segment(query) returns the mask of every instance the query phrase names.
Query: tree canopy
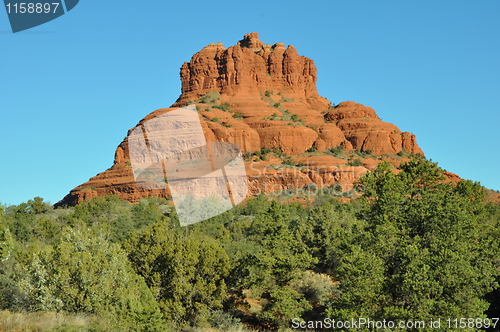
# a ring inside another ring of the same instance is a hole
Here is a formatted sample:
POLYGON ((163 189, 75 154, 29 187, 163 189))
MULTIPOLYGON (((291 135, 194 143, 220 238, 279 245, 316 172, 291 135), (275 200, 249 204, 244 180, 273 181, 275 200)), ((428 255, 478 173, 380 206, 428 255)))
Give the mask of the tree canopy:
MULTIPOLYGON (((479 183, 463 180, 455 185, 445 180, 443 171, 437 164, 417 157, 395 169, 389 163, 381 163, 375 171, 367 173, 356 186, 364 190, 362 196, 347 203, 341 203, 326 190, 306 204, 283 202, 260 195, 231 210, 210 219, 181 228, 174 208, 166 199, 145 198, 136 204, 120 201, 117 196, 98 197, 74 207, 54 209, 38 197, 16 206, 0 207, 0 308, 15 312, 58 312, 67 315, 87 315, 96 321, 78 331, 188 331, 197 328, 217 328, 223 331, 247 328, 280 329, 291 327, 292 319, 319 321, 328 318, 346 320, 366 317, 375 320, 424 320, 453 317, 498 317, 500 305, 500 247, 500 205, 485 202, 485 190, 479 183)), ((56 331, 73 331, 69 325, 56 331)))

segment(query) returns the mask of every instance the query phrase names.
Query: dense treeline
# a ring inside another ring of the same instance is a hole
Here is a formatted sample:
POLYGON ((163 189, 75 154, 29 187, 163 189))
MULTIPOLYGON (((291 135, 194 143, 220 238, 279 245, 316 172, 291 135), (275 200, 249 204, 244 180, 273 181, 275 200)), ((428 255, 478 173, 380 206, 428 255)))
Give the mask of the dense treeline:
POLYGON ((306 321, 320 321, 328 317, 342 320, 363 317, 379 320, 424 320, 469 317, 473 318, 498 317, 500 268, 500 206, 486 202, 484 187, 469 181, 462 181, 456 186, 443 181, 443 171, 433 163, 420 158, 402 165, 397 175, 386 162, 364 177, 359 184, 364 190, 363 196, 353 202, 341 204, 335 197, 320 194, 306 206, 296 203, 282 203, 261 195, 217 217, 186 227, 180 227, 174 208, 167 200, 156 198, 143 199, 134 206, 113 196, 97 197, 76 207, 53 209, 39 197, 17 206, 3 207, 0 216, 0 309, 11 312, 63 312, 68 315, 87 314, 85 326, 62 324, 51 331, 180 331, 211 327, 226 331, 236 331, 247 327, 277 329, 291 327, 293 318, 306 321))

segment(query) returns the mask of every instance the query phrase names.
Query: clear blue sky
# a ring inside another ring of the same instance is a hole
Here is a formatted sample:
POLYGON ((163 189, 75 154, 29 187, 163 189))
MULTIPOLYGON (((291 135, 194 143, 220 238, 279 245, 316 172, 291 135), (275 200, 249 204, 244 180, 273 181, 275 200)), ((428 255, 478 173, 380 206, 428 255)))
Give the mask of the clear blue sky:
POLYGON ((428 157, 450 171, 494 189, 500 189, 498 138, 500 114, 500 0, 464 1, 373 1, 258 1, 242 3, 231 1, 98 1, 82 0, 71 12, 47 24, 12 35, 5 10, 0 10, 0 106, 2 130, 0 173, 0 203, 18 204, 39 195, 54 204, 72 189, 112 165, 115 148, 138 121, 153 110, 171 105, 180 94, 180 65, 208 43, 223 42, 226 47, 233 45, 246 33, 257 31, 264 43, 282 42, 296 46, 300 54, 312 58, 318 69, 318 89, 320 94, 335 103, 351 100, 373 107, 381 118, 417 135, 417 141, 428 157))

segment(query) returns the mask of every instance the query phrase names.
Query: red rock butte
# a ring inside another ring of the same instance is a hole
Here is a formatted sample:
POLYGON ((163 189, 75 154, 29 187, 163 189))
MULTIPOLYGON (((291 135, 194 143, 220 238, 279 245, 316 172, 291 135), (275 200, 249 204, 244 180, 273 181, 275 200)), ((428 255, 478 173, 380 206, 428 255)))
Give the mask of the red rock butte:
MULTIPOLYGON (((352 101, 343 102, 336 106, 318 94, 316 86, 317 70, 312 59, 299 55, 294 46, 277 43, 272 45, 261 42, 257 33, 253 32, 244 36, 236 45, 226 48, 220 43, 209 44, 182 66, 180 72, 182 87, 181 95, 170 108, 156 110, 145 117, 129 133, 147 120, 177 108, 195 103, 199 114, 207 141, 231 142, 236 144, 250 156, 246 163, 250 194, 277 191, 290 188, 300 188, 314 182, 319 188, 340 184, 347 188, 365 172, 374 167, 381 159, 361 159, 363 165, 349 167, 349 160, 322 153, 329 148, 342 146, 344 151, 368 151, 374 155, 395 155, 403 151, 413 154, 424 154, 417 144, 415 135, 400 131, 396 125, 382 121, 373 109, 352 101), (257 161, 248 154, 266 148, 275 149, 298 163, 310 165, 305 168, 276 169, 268 167, 283 162, 273 154, 270 159, 257 161), (305 156, 306 151, 315 151, 305 156)), ((75 188, 56 205, 74 205, 97 196, 116 194, 122 199, 137 203, 143 197, 155 196, 169 197, 169 190, 154 190, 141 188, 135 183, 129 158, 128 137, 117 147, 113 166, 75 188)), ((401 162, 398 158, 392 159, 388 158, 395 165, 401 162)))

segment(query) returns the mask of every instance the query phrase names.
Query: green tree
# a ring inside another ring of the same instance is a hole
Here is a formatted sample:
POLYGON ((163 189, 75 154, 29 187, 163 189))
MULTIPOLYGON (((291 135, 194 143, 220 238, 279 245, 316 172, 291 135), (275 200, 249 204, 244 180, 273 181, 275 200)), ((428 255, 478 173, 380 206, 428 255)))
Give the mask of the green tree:
POLYGON ((28 200, 29 211, 34 214, 41 214, 47 212, 50 208, 50 207, 47 203, 43 202, 43 198, 39 197, 36 197, 32 200, 28 200))
POLYGON ((122 214, 129 214, 130 208, 130 203, 120 200, 117 195, 109 195, 104 197, 95 197, 91 200, 82 202, 74 208, 74 213, 68 218, 70 222, 74 222, 77 220, 83 221, 90 226, 95 226, 99 225, 104 226, 109 225, 122 214))
POLYGON ((132 331, 163 331, 163 325, 161 313, 151 293, 144 282, 143 278, 135 274, 130 265, 125 252, 116 244, 109 243, 104 236, 92 234, 86 227, 80 225, 74 228, 66 227, 63 232, 61 241, 55 247, 48 245, 34 245, 18 254, 18 261, 14 270, 14 280, 24 296, 24 307, 34 311, 46 310, 53 311, 65 310, 71 312, 82 312, 95 314, 112 319, 116 325, 132 331))
POLYGON ((14 248, 15 241, 3 219, 3 211, 4 211, 3 207, 0 207, 0 262, 3 262, 9 258, 14 248))
POLYGON ((310 267, 316 262, 314 257, 308 252, 307 246, 296 237, 290 226, 291 217, 287 206, 282 205, 275 201, 269 203, 262 201, 267 208, 259 209, 255 204, 251 208, 260 211, 255 217, 248 231, 250 241, 254 243, 255 251, 247 253, 239 258, 235 265, 232 275, 233 295, 237 298, 243 294, 243 289, 249 289, 253 297, 260 298, 266 303, 261 311, 257 313, 257 317, 269 324, 276 326, 286 325, 294 317, 299 317, 312 308, 303 295, 290 287, 292 281, 302 275, 303 271, 310 267))
POLYGON ((135 270, 143 277, 156 299, 166 319, 177 328, 188 326, 207 326, 210 310, 222 308, 223 301, 226 297, 226 285, 225 280, 228 275, 230 267, 230 261, 223 249, 214 241, 209 241, 195 237, 189 235, 189 228, 180 229, 171 223, 162 222, 152 226, 151 229, 141 234, 135 234, 124 244, 135 270))
POLYGON ((366 206, 358 216, 366 221, 365 227, 359 230, 359 236, 352 238, 349 245, 342 245, 332 248, 337 258, 335 264, 341 295, 332 305, 328 313, 341 319, 369 313, 371 317, 409 319, 416 316, 423 320, 432 318, 453 316, 460 317, 470 316, 481 317, 488 306, 483 296, 493 289, 496 266, 490 254, 488 235, 482 230, 481 221, 484 205, 480 186, 465 182, 455 187, 450 183, 443 182, 443 171, 435 164, 420 158, 401 165, 402 171, 396 175, 390 169, 388 164, 381 164, 375 172, 368 173, 361 181, 365 188, 363 200, 366 206))
POLYGON ((299 273, 313 264, 315 260, 309 252, 307 246, 297 240, 290 228, 290 215, 287 206, 282 205, 276 201, 272 201, 266 211, 257 214, 249 230, 250 239, 259 244, 260 248, 257 252, 250 253, 245 259, 251 262, 248 266, 249 281, 257 284, 261 283, 266 284, 272 280, 272 283, 282 286, 287 284, 291 280, 299 273))
POLYGON ((151 198, 148 199, 142 198, 139 203, 133 205, 131 212, 132 212, 131 216, 132 224, 135 229, 139 229, 147 227, 158 222, 167 220, 160 207, 163 203, 163 205, 169 204, 164 200, 159 200, 155 201, 155 199, 151 198))
POLYGON ((34 226, 36 215, 30 211, 30 206, 26 203, 22 203, 16 206, 10 206, 5 209, 5 213, 4 217, 6 226, 10 231, 16 240, 20 242, 27 242, 32 236, 32 230, 34 226))
POLYGON ((15 251, 16 243, 5 222, 4 217, 4 208, 0 205, 0 309, 12 308, 14 306, 15 292, 15 287, 11 277, 13 260, 12 257, 15 251))
POLYGON ((268 301, 263 301, 264 303, 263 309, 256 315, 262 322, 270 322, 271 324, 284 327, 288 325, 293 318, 298 317, 302 317, 307 311, 311 310, 311 306, 304 296, 294 289, 287 287, 271 286, 266 296, 268 301))

